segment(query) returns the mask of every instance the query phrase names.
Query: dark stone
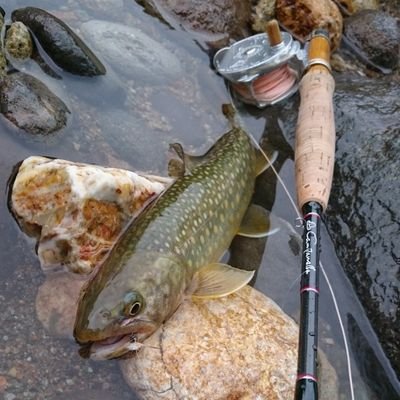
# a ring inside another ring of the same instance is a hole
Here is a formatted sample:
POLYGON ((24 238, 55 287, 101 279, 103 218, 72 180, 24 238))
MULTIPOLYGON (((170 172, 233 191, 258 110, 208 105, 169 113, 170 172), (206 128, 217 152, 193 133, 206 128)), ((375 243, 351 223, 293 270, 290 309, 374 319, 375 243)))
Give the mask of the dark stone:
POLYGON ((361 58, 366 59, 379 67, 394 69, 398 66, 399 61, 400 43, 400 29, 397 19, 382 11, 368 10, 364 10, 352 16, 345 19, 344 28, 344 35, 350 46, 354 46, 353 51, 361 58))
POLYGON ((250 21, 251 5, 249 0, 217 0, 213 1, 195 0, 182 0, 178 1, 172 0, 141 0, 139 3, 145 6, 148 2, 152 8, 157 10, 159 6, 168 11, 174 16, 183 27, 197 32, 209 34, 222 34, 235 39, 242 38, 249 34, 248 26, 250 21))
POLYGON ((337 253, 348 276, 352 282, 372 324, 396 372, 400 377, 400 275, 400 187, 399 182, 400 160, 398 156, 400 149, 400 85, 388 79, 372 80, 356 77, 350 79, 343 77, 338 79, 334 101, 336 106, 335 114, 337 135, 336 159, 334 179, 326 221, 331 236, 335 244, 337 253))
POLYGON ((29 28, 45 51, 59 67, 70 73, 83 76, 88 76, 105 75, 106 69, 94 54, 78 36, 62 21, 45 11, 34 7, 27 7, 13 11, 12 16, 12 21, 21 21, 29 28))
POLYGON ((2 78, 0 82, 0 111, 6 118, 19 128, 33 134, 48 134, 58 130, 66 125, 68 109, 64 103, 47 88, 48 87, 34 77, 20 72, 16 72, 2 78))

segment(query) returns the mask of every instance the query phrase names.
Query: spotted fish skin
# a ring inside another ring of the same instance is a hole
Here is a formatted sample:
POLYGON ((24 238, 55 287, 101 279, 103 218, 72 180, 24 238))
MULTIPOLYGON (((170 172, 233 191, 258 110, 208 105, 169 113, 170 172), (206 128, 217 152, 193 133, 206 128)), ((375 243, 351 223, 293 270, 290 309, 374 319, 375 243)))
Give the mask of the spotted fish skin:
MULTIPOLYGON (((138 218, 130 223, 110 253, 108 258, 86 286, 79 301, 75 332, 76 339, 80 342, 96 341, 115 335, 125 334, 130 330, 121 327, 122 315, 117 312, 124 294, 131 290, 141 293, 145 303, 144 311, 137 317, 142 321, 151 321, 156 328, 170 316, 180 304, 198 269, 219 259, 237 233, 242 219, 249 205, 254 189, 256 174, 256 151, 248 135, 241 128, 235 127, 222 136, 204 156, 198 157, 195 165, 160 195, 158 199, 142 212, 138 218), (107 310, 107 316, 113 313, 114 317, 100 318, 101 310, 107 310)), ((135 333, 139 333, 142 328, 139 323, 135 333)))
POLYGON ((255 151, 247 134, 239 128, 234 128, 222 137, 191 172, 176 181, 143 216, 137 223, 133 223, 123 240, 125 244, 116 248, 116 256, 122 260, 121 265, 127 263, 132 252, 140 250, 149 250, 174 253, 183 257, 193 271, 206 264, 218 260, 238 231, 243 215, 247 209, 253 193, 256 174, 255 165, 255 151))

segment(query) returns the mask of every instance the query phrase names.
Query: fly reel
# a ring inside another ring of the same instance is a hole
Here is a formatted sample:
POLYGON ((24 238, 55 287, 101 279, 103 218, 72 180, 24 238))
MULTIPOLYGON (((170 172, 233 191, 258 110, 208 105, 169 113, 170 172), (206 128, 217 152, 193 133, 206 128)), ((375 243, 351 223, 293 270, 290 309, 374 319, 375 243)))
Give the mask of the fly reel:
POLYGON ((243 102, 255 105, 260 108, 275 104, 295 93, 298 88, 298 84, 304 70, 306 56, 306 52, 301 49, 301 45, 288 33, 280 31, 277 21, 273 20, 268 23, 267 32, 251 36, 219 50, 214 57, 214 65, 219 74, 228 80, 233 91, 243 102))

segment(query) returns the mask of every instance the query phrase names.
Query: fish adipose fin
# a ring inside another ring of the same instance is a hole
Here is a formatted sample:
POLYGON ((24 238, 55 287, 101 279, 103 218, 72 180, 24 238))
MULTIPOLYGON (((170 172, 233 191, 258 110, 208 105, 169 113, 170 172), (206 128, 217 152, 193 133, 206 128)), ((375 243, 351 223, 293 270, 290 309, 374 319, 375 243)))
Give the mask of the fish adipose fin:
POLYGON ((242 220, 241 225, 239 229, 238 235, 253 238, 260 238, 268 236, 276 231, 271 229, 270 213, 262 207, 254 204, 251 204, 248 209, 242 220))
POLYGON ((170 151, 178 158, 173 158, 169 161, 168 168, 168 172, 170 176, 175 177, 181 177, 188 173, 197 166, 202 164, 205 160, 205 155, 199 156, 189 155, 185 153, 183 148, 181 144, 177 143, 172 143, 174 144, 170 144, 170 151))
POLYGON ((212 263, 201 268, 196 274, 194 278, 196 281, 196 291, 191 295, 195 298, 216 298, 226 296, 240 289, 250 282, 254 275, 254 271, 241 270, 222 263, 212 263))

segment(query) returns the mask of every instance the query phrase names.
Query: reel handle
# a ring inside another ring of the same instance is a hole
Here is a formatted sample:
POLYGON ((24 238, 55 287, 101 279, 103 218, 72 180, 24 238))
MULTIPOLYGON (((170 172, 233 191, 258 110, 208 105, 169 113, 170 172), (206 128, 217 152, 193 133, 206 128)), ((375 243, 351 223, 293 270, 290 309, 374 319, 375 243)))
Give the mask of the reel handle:
POLYGON ((330 46, 328 36, 316 33, 310 41, 308 70, 300 82, 300 92, 301 100, 296 128, 295 161, 296 182, 298 206, 301 211, 304 205, 312 201, 319 203, 324 211, 327 207, 332 183, 334 165, 335 143, 335 129, 333 105, 334 80, 330 72, 330 46))

